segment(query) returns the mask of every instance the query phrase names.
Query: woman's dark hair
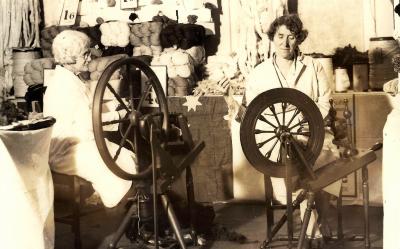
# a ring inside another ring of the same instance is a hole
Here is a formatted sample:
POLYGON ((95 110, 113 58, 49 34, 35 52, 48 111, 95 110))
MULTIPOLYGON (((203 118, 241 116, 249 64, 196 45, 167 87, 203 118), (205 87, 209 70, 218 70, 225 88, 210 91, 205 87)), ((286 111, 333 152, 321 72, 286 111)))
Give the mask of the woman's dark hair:
POLYGON ((288 15, 284 15, 277 18, 272 22, 267 32, 268 38, 272 41, 276 32, 279 27, 283 25, 287 27, 295 36, 299 44, 303 42, 306 38, 308 34, 308 30, 303 30, 303 24, 298 15, 296 14, 290 14, 288 15))

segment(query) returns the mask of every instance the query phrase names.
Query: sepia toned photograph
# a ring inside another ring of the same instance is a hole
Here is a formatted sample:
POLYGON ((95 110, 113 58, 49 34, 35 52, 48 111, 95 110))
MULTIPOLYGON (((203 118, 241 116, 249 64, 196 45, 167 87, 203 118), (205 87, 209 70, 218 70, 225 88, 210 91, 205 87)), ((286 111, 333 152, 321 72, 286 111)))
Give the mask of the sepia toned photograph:
POLYGON ((398 226, 400 222, 400 185, 397 155, 400 151, 400 0, 42 0, 0 0, 0 248, 9 249, 322 249, 400 249, 398 226))

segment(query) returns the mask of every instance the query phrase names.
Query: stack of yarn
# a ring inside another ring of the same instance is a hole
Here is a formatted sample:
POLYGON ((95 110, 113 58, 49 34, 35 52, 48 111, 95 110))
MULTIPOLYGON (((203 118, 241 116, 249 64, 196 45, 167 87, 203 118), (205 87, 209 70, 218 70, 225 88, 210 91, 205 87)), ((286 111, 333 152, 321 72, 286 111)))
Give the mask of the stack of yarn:
MULTIPOLYGON (((88 65, 88 69, 90 73, 90 80, 96 81, 98 80, 105 69, 105 68, 113 62, 119 59, 129 57, 125 54, 119 54, 117 55, 102 57, 97 58, 90 61, 88 65)), ((120 74, 116 71, 111 77, 110 79, 112 80, 114 79, 118 79, 119 75, 120 74)))
POLYGON ((168 96, 185 96, 192 92, 192 88, 194 87, 196 83, 195 66, 204 61, 204 58, 200 55, 204 55, 202 47, 198 47, 189 51, 194 55, 195 59, 185 50, 181 49, 173 48, 168 48, 163 51, 160 56, 154 56, 151 65, 163 65, 167 66, 168 82, 168 96))
POLYGON ((100 25, 101 37, 101 42, 104 46, 121 47, 126 47, 129 43, 130 28, 127 22, 119 21, 113 21, 111 22, 107 22, 103 23, 100 25))
POLYGON ((162 29, 162 22, 144 22, 142 23, 137 23, 130 25, 130 32, 131 32, 129 37, 130 43, 134 46, 133 51, 133 56, 147 55, 152 56, 157 56, 161 54, 162 48, 160 44, 160 33, 162 29))
POLYGON ((161 32, 160 37, 161 44, 163 48, 167 48, 176 46, 182 49, 188 49, 194 46, 200 46, 204 45, 205 40, 206 36, 205 33, 205 29, 203 26, 195 24, 191 24, 170 24, 163 28, 161 32))
MULTIPOLYGON (((119 54, 117 55, 108 56, 104 57, 101 57, 94 59, 89 62, 88 69, 90 74, 89 87, 92 96, 94 96, 95 89, 97 85, 99 79, 106 68, 108 66, 113 62, 122 58, 126 58, 129 56, 125 54, 119 54)), ((121 92, 120 77, 121 73, 120 70, 116 70, 111 76, 109 80, 109 84, 119 93, 121 92)), ((113 95, 110 91, 106 91, 103 99, 114 99, 113 95)))
POLYGON ((35 59, 30 62, 26 63, 24 67, 24 74, 23 79, 26 84, 26 85, 30 86, 38 84, 43 84, 44 80, 44 69, 54 69, 55 65, 54 59, 52 58, 41 58, 39 59, 35 59))

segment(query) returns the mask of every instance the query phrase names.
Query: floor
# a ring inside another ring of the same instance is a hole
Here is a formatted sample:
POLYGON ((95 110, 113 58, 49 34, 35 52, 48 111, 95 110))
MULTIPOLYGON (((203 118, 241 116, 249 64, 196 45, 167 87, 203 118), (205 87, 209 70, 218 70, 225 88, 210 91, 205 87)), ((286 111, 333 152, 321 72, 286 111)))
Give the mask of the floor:
MULTIPOLYGON (((245 236, 245 240, 230 236, 230 241, 227 240, 227 236, 221 236, 215 241, 208 240, 205 246, 189 247, 189 248, 223 249, 227 248, 234 249, 254 249, 259 248, 260 244, 265 238, 266 223, 265 212, 263 206, 255 203, 239 204, 225 204, 221 203, 213 205, 216 215, 214 222, 218 229, 231 234, 245 236)), ((83 217, 81 224, 83 249, 106 249, 108 242, 112 235, 116 230, 125 212, 124 208, 120 206, 111 210, 102 211, 83 217)), ((363 210, 362 206, 345 206, 343 219, 345 236, 363 233, 363 224, 362 220, 363 210)), ((382 207, 370 207, 370 228, 371 248, 375 249, 382 248, 383 212, 382 207)), ((56 234, 55 249, 68 249, 73 248, 73 238, 69 226, 58 223, 56 223, 56 234)), ((330 244, 324 248, 335 248, 353 249, 364 248, 362 241, 357 241, 347 242, 341 245, 330 244)), ((281 230, 276 237, 276 241, 272 243, 271 248, 278 249, 288 248, 286 241, 279 241, 285 234, 286 224, 281 230)), ((137 248, 132 246, 126 238, 122 238, 119 244, 120 248, 137 248)), ((300 223, 298 211, 295 211, 295 236, 298 232, 300 227, 300 223)), ((335 215, 335 209, 332 205, 332 214, 330 217, 331 228, 335 228, 336 224, 335 215)), ((277 218, 284 212, 278 210, 277 218)))

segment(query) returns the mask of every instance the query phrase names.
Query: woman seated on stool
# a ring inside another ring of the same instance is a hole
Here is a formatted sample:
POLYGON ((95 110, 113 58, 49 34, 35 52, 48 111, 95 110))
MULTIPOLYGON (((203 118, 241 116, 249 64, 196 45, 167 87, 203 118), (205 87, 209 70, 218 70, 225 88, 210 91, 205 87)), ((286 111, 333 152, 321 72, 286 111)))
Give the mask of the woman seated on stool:
MULTIPOLYGON (((92 127, 92 112, 91 107, 92 101, 89 86, 79 75, 83 72, 88 71, 88 64, 90 60, 90 38, 82 32, 70 30, 65 30, 56 36, 52 45, 52 51, 57 65, 54 72, 49 81, 44 97, 44 105, 43 112, 44 116, 53 116, 56 120, 52 134, 49 163, 53 171, 69 175, 76 175, 85 179, 91 183, 106 207, 115 207, 131 188, 132 182, 120 178, 112 173, 104 163, 97 148, 92 127)), ((132 173, 136 172, 135 154, 123 147, 116 163, 126 171, 132 173)), ((108 121, 118 119, 126 115, 126 110, 103 113, 103 120, 108 121)), ((110 152, 114 152, 118 149, 117 145, 107 141, 110 152)))
MULTIPOLYGON (((303 25, 300 19, 297 15, 284 15, 273 21, 268 30, 268 37, 272 41, 275 50, 271 57, 258 65, 255 68, 250 74, 246 87, 245 98, 245 102, 249 103, 258 95, 268 90, 276 88, 294 88, 304 93, 314 100, 324 119, 328 114, 330 107, 329 99, 331 98, 331 91, 321 64, 312 58, 301 54, 298 46, 304 41, 307 36, 308 32, 303 29, 303 25)), ((333 136, 327 129, 323 150, 314 167, 314 170, 339 157, 336 147, 332 144, 333 136)), ((283 178, 272 178, 271 179, 273 187, 274 198, 282 203, 286 203, 286 187, 283 178)), ((307 231, 308 238, 322 238, 320 227, 316 222, 317 214, 314 209, 307 231)), ((325 189, 332 194, 339 195, 340 187, 340 182, 332 184, 325 189)), ((301 202, 301 216, 303 216, 306 206, 306 201, 301 202)), ((275 154, 275 159, 279 156, 275 154)), ((317 194, 317 198, 322 196, 317 194)))

